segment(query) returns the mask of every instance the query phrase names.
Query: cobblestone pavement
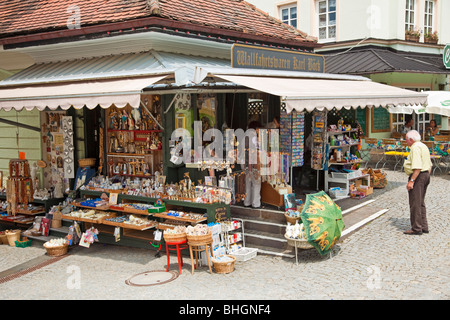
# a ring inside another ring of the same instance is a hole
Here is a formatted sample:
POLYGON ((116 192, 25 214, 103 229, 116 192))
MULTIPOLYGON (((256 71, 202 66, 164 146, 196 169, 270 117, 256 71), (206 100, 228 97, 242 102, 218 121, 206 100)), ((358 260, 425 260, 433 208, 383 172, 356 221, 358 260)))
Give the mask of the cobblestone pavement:
MULTIPOLYGON (((79 248, 73 253, 60 260, 17 278, 0 284, 0 299, 153 299, 194 299, 198 300, 235 299, 240 300, 345 299, 360 300, 373 299, 430 299, 445 300, 450 298, 450 265, 449 234, 450 224, 449 205, 450 175, 432 177, 426 199, 430 233, 419 236, 404 235, 403 231, 409 228, 409 215, 405 174, 387 171, 389 183, 386 188, 375 192, 376 201, 369 205, 390 209, 386 213, 351 235, 334 249, 332 257, 322 257, 314 250, 299 251, 299 265, 292 259, 261 255, 246 262, 237 262, 235 271, 229 274, 211 274, 205 266, 192 273, 189 258, 184 258, 185 264, 179 277, 166 284, 143 287, 129 286, 124 282, 133 275, 152 270, 165 270, 166 256, 154 257, 154 251, 116 246, 95 244, 89 249, 79 248), (80 282, 73 282, 75 275, 80 282), (78 287, 72 283, 79 283, 78 287)), ((39 244, 28 248, 15 248, 4 245, 0 247, 0 273, 42 255, 46 252, 39 244)), ((171 255, 171 270, 177 270, 176 257, 171 255)))

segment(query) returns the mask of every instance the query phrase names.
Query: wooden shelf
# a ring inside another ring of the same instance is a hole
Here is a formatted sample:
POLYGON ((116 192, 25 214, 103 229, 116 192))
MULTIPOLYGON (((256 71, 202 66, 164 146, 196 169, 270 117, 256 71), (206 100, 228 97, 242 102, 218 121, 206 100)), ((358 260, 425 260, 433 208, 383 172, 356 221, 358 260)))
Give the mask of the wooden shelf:
POLYGON ((107 129, 108 132, 129 132, 146 133, 160 133, 163 131, 161 130, 134 130, 116 129, 107 129))

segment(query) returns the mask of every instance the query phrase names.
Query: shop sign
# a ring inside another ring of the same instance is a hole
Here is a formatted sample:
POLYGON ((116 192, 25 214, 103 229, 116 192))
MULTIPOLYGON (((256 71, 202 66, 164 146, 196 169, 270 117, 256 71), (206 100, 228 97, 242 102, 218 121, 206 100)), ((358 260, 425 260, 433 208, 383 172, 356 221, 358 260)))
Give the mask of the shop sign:
POLYGON ((293 52, 285 50, 268 48, 262 48, 246 45, 234 44, 232 47, 232 59, 231 64, 233 68, 249 68, 256 69, 279 70, 289 71, 312 72, 321 73, 325 72, 325 64, 324 57, 320 55, 307 53, 293 52))
POLYGON ((218 222, 225 220, 227 217, 227 208, 225 207, 219 207, 215 209, 215 221, 218 222))
POLYGON ((447 44, 444 49, 443 56, 443 60, 444 66, 448 69, 450 69, 450 44, 447 44))

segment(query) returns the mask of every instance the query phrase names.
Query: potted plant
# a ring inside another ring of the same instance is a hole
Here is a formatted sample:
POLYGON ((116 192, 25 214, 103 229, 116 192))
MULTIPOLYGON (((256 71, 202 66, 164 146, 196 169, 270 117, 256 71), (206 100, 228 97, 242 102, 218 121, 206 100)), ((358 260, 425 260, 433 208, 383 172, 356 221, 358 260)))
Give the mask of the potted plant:
POLYGON ((437 44, 439 39, 437 31, 433 32, 425 33, 424 36, 424 42, 427 43, 437 44))
POLYGON ((419 42, 419 41, 421 34, 420 30, 416 29, 414 30, 410 29, 405 31, 405 40, 408 41, 419 42))

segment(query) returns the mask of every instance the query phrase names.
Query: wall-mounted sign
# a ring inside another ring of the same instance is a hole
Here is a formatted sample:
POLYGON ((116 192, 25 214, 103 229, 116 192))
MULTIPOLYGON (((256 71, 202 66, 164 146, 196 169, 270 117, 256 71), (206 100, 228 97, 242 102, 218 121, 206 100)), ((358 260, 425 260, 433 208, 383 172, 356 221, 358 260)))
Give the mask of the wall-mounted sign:
POLYGON ((449 69, 450 69, 450 44, 447 44, 444 49, 443 56, 443 62, 446 68, 449 69))
POLYGON ((234 44, 232 47, 232 59, 231 64, 233 68, 246 68, 259 69, 278 70, 291 71, 312 72, 325 73, 325 64, 324 57, 320 55, 307 53, 295 52, 285 50, 268 48, 263 48, 246 45, 234 44))

